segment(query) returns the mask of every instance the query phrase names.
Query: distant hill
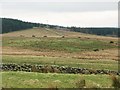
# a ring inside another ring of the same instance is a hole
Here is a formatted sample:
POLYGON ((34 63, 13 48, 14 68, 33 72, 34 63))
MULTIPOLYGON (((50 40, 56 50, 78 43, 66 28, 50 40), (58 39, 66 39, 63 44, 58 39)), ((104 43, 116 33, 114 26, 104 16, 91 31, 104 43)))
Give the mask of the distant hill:
POLYGON ((6 33, 14 31, 17 31, 25 29, 29 29, 30 28, 39 26, 40 25, 36 23, 26 22, 20 20, 7 18, 2 18, 2 33, 6 33))
POLYGON ((23 30, 37 27, 43 28, 58 29, 68 30, 71 31, 84 33, 97 35, 108 36, 116 36, 114 37, 118 36, 118 28, 88 28, 74 27, 66 27, 54 25, 50 25, 39 23, 26 22, 16 19, 5 18, 0 18, 1 19, 2 19, 2 33, 6 33, 10 32, 23 30))
POLYGON ((118 32, 119 34, 118 30, 119 32, 119 28, 108 28, 110 27, 104 28, 99 27, 101 28, 87 28, 73 27, 69 28, 71 29, 71 31, 79 32, 83 33, 92 34, 98 35, 107 36, 118 37, 119 36, 118 32))
MULTIPOLYGON (((40 28, 45 27, 53 28, 58 27, 55 25, 50 25, 38 23, 27 22, 16 19, 7 18, 0 18, 1 19, 2 19, 2 33, 6 33, 10 32, 23 30, 28 29, 35 27, 42 27, 40 28)), ((61 26, 59 26, 59 27, 63 27, 61 26)))

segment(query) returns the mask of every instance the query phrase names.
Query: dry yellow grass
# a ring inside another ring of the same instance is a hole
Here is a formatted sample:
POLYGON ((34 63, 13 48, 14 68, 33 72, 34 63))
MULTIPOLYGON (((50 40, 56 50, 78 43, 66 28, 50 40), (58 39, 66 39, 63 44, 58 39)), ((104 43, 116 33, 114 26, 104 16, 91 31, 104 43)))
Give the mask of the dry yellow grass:
POLYGON ((40 28, 32 28, 34 29, 30 29, 18 31, 8 33, 1 35, 4 37, 18 37, 22 36, 27 37, 32 37, 32 35, 35 35, 37 37, 41 37, 45 36, 50 37, 59 37, 64 36, 69 38, 70 37, 71 38, 72 37, 76 38, 75 37, 77 38, 80 37, 84 39, 92 39, 105 40, 109 40, 118 41, 118 38, 112 37, 100 36, 87 34, 76 32, 69 31, 63 30, 52 29, 40 28))
MULTIPOLYGON (((103 59, 118 60, 118 50, 117 48, 115 49, 102 50, 98 51, 97 52, 93 51, 90 52, 90 51, 70 53, 60 51, 56 51, 44 52, 37 51, 26 49, 17 48, 13 47, 3 47, 2 50, 3 51, 2 54, 5 55, 28 55, 43 56, 60 57, 68 57, 84 59, 103 59)), ((14 31, 16 32, 7 33, 0 36, 7 37, 20 37, 21 35, 25 37, 32 37, 32 35, 35 35, 37 37, 41 37, 45 36, 50 37, 60 37, 65 36, 65 38, 73 38, 71 37, 76 38, 81 37, 80 39, 86 40, 87 39, 91 40, 95 39, 105 41, 113 41, 117 42, 118 40, 118 38, 113 37, 109 37, 93 35, 80 33, 76 32, 72 32, 63 30, 52 29, 40 28, 32 28, 34 29, 30 29, 19 31, 14 31)))
POLYGON ((70 58, 68 57, 72 58, 85 59, 90 59, 90 60, 94 59, 99 60, 103 59, 118 60, 118 50, 116 49, 111 49, 98 51, 96 52, 93 51, 89 52, 91 51, 83 52, 78 52, 70 53, 59 51, 44 52, 36 51, 28 49, 24 49, 12 47, 3 47, 2 50, 2 54, 5 55, 29 55, 38 56, 42 56, 57 57, 66 57, 70 58))

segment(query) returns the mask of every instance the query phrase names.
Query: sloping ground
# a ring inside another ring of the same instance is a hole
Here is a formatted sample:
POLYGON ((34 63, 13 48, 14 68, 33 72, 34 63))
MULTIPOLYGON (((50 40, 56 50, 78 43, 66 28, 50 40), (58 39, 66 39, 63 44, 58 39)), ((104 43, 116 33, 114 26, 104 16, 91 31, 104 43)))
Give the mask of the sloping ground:
MULTIPOLYGON (((3 43, 4 41, 4 40, 8 42, 9 44, 10 46, 10 41, 12 46, 13 45, 15 40, 14 39, 11 41, 7 37, 17 37, 19 41, 19 38, 18 37, 23 37, 22 39, 26 39, 24 37, 28 37, 33 41, 32 39, 40 41, 40 39, 34 38, 30 38, 31 37, 33 36, 31 35, 35 35, 37 37, 42 37, 47 36, 48 43, 50 41, 49 37, 59 37, 59 39, 56 40, 56 42, 62 39, 62 40, 66 40, 66 38, 76 38, 75 41, 78 37, 79 39, 80 40, 85 41, 100 40, 97 42, 102 41, 104 41, 108 43, 108 45, 110 41, 111 41, 115 42, 111 45, 118 45, 117 41, 118 39, 119 38, 112 37, 98 36, 94 35, 86 34, 75 32, 71 32, 67 30, 50 29, 44 28, 35 28, 31 29, 19 31, 16 31, 14 32, 3 34, 3 43), (65 38, 61 38, 63 36, 65 36, 65 38), (4 39, 5 37, 6 39, 4 39), (8 39, 8 41, 6 40, 8 39)), ((13 46, 14 47, 4 46, 4 42, 3 44, 3 46, 2 50, 3 50, 2 54, 5 55, 25 55, 42 56, 59 57, 68 57, 82 59, 103 59, 118 60, 118 52, 117 48, 101 50, 97 52, 91 51, 81 52, 77 53, 75 52, 71 53, 56 51, 51 51, 47 52, 41 51, 37 51, 29 49, 16 48, 13 46)), ((74 43, 75 42, 71 41, 70 42, 74 44, 74 43)), ((41 38, 41 40, 44 40, 44 38, 41 38)), ((75 39, 71 39, 69 40, 74 40, 75 39)))
POLYGON ((41 37, 45 36, 50 37, 58 37, 66 35, 66 36, 77 35, 81 35, 78 33, 72 32, 61 30, 52 29, 44 28, 32 28, 34 29, 29 29, 25 30, 17 31, 4 34, 3 35, 3 36, 8 37, 21 37, 19 36, 28 37, 32 37, 32 35, 35 35, 35 37, 41 37))
POLYGON ((8 33, 4 34, 3 35, 3 36, 12 37, 21 37, 19 36, 28 37, 32 37, 32 35, 35 35, 37 37, 42 37, 46 35, 47 36, 59 36, 55 33, 52 33, 52 30, 50 31, 44 28, 38 28, 34 29, 30 29, 18 31, 8 33))
POLYGON ((104 50, 97 52, 92 51, 91 53, 91 51, 85 52, 73 53, 69 53, 56 51, 54 52, 55 51, 47 52, 41 51, 43 52, 39 51, 37 51, 26 49, 17 48, 9 47, 3 47, 2 50, 2 54, 5 55, 21 55, 19 56, 24 55, 32 56, 30 55, 34 56, 38 56, 53 57, 66 57, 70 58, 83 59, 87 59, 91 60, 94 59, 98 60, 103 59, 114 60, 118 60, 118 51, 117 49, 113 49, 109 50, 108 48, 108 50, 104 50))
MULTIPOLYGON (((1 45, 0 48, 2 51, 0 54, 3 55, 3 63, 13 63, 24 64, 22 63, 49 65, 69 66, 85 68, 96 69, 118 70, 118 47, 117 49, 118 43, 118 39, 113 37, 98 36, 94 35, 78 33, 79 32, 73 32, 61 30, 42 28, 33 28, 35 29, 31 29, 19 31, 3 34, 3 45, 1 49, 1 45), (94 51, 94 47, 98 49, 100 49, 98 51, 94 51), (79 51, 79 49, 83 49, 83 51, 79 51), (110 43, 111 40, 114 43, 110 43), (67 50, 72 52, 66 52, 67 50), (31 37, 34 35, 36 37, 31 37), (43 36, 48 36, 46 37, 43 36)), ((2 87, 4 88, 5 87, 10 88, 8 87, 17 88, 34 88, 44 87, 42 88, 48 87, 49 89, 49 86, 61 88, 70 88, 77 87, 76 84, 77 80, 81 79, 85 79, 86 83, 85 87, 93 88, 94 87, 112 87, 112 84, 111 79, 107 78, 110 76, 102 75, 82 75, 78 74, 74 75, 64 74, 42 74, 38 73, 14 72, 3 72, 3 83, 2 87)))
POLYGON ((74 37, 86 39, 92 39, 107 40, 113 40, 117 41, 118 39, 119 38, 111 37, 99 36, 95 35, 85 34, 77 32, 73 32, 68 30, 61 30, 55 29, 41 28, 34 28, 30 29, 24 30, 12 32, 3 34, 2 36, 5 37, 32 37, 33 34, 35 37, 45 37, 43 36, 52 37, 63 37, 61 36, 70 37, 74 37))

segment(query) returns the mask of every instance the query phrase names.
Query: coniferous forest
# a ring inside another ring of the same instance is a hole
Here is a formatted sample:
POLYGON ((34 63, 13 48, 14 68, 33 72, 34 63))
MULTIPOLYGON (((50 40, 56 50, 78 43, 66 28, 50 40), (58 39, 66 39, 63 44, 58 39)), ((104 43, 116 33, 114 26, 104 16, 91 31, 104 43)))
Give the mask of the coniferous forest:
POLYGON ((39 23, 26 22, 16 19, 4 18, 0 18, 2 21, 2 33, 6 33, 16 31, 27 29, 35 27, 42 27, 43 28, 47 26, 50 28, 56 28, 56 27, 69 29, 69 30, 77 32, 85 33, 90 34, 100 35, 105 36, 120 36, 118 35, 119 31, 118 33, 118 28, 112 28, 108 27, 104 28, 106 27, 100 28, 92 28, 94 27, 89 28, 85 27, 87 28, 75 27, 66 27, 54 25, 50 25, 39 23))

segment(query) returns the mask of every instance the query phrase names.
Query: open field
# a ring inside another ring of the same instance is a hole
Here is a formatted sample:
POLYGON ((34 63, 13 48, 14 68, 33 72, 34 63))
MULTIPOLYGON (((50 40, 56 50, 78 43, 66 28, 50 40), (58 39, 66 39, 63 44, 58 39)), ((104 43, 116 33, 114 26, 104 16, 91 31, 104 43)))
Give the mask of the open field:
MULTIPOLYGON (((2 52, 1 54, 3 55, 2 59, 2 63, 8 63, 25 64, 23 63, 29 64, 36 65, 34 64, 43 65, 50 65, 67 66, 74 67, 87 68, 94 69, 111 70, 118 71, 118 43, 117 38, 113 37, 109 37, 92 35, 73 32, 61 30, 50 29, 40 28, 35 28, 37 29, 32 29, 7 33, 2 35, 3 41, 2 52), (34 35, 34 37, 31 36, 34 35)), ((31 88, 43 88, 55 87, 62 88, 75 88, 77 87, 75 83, 77 80, 82 79, 81 78, 86 80, 86 87, 92 88, 95 87, 112 87, 112 83, 110 77, 109 79, 109 75, 91 75, 71 74, 59 74, 53 73, 55 74, 45 73, 44 74, 40 73, 30 72, 31 73, 23 72, 6 72, 2 71, 3 79, 3 87, 7 87, 22 88, 20 87, 31 88)))
POLYGON ((93 51, 94 49, 98 49, 102 50, 107 49, 116 48, 118 47, 114 44, 110 44, 109 42, 111 41, 106 41, 90 40, 84 40, 77 38, 22 38, 18 37, 17 39, 17 37, 15 38, 11 37, 13 38, 8 37, 10 38, 3 38, 3 46, 18 47, 24 48, 27 49, 32 49, 36 51, 57 51, 72 52, 88 51, 93 51))
POLYGON ((118 62, 113 60, 97 60, 81 59, 70 58, 56 57, 51 57, 35 56, 20 56, 22 55, 18 56, 14 56, 4 55, 3 58, 3 63, 11 63, 24 64, 22 63, 30 64, 45 65, 52 65, 65 66, 76 67, 85 68, 100 69, 114 70, 117 71, 118 69, 118 62))
POLYGON ((115 43, 117 43, 117 41, 113 41, 115 42, 111 44, 109 39, 109 41, 108 41, 90 40, 92 39, 87 40, 87 39, 72 38, 42 38, 20 37, 15 37, 17 38, 11 37, 3 37, 3 41, 2 54, 5 55, 30 55, 37 56, 60 57, 64 57, 82 59, 97 60, 101 59, 114 60, 118 60, 118 47, 115 43), (94 50, 98 50, 99 51, 94 51, 94 50))
MULTIPOLYGON (((2 77, 3 81, 3 87, 10 88, 14 88, 12 87, 17 88, 57 88, 55 87, 60 88, 80 88, 79 84, 78 86, 80 80, 85 80, 86 82, 85 81, 85 87, 88 88, 111 88, 112 86, 112 82, 109 75, 87 75, 71 74, 54 74, 46 73, 48 74, 36 73, 20 72, 2 72, 3 78, 2 77)), ((83 88, 82 85, 81 88, 83 88)), ((83 84, 84 84, 84 83, 80 83, 83 84)))

